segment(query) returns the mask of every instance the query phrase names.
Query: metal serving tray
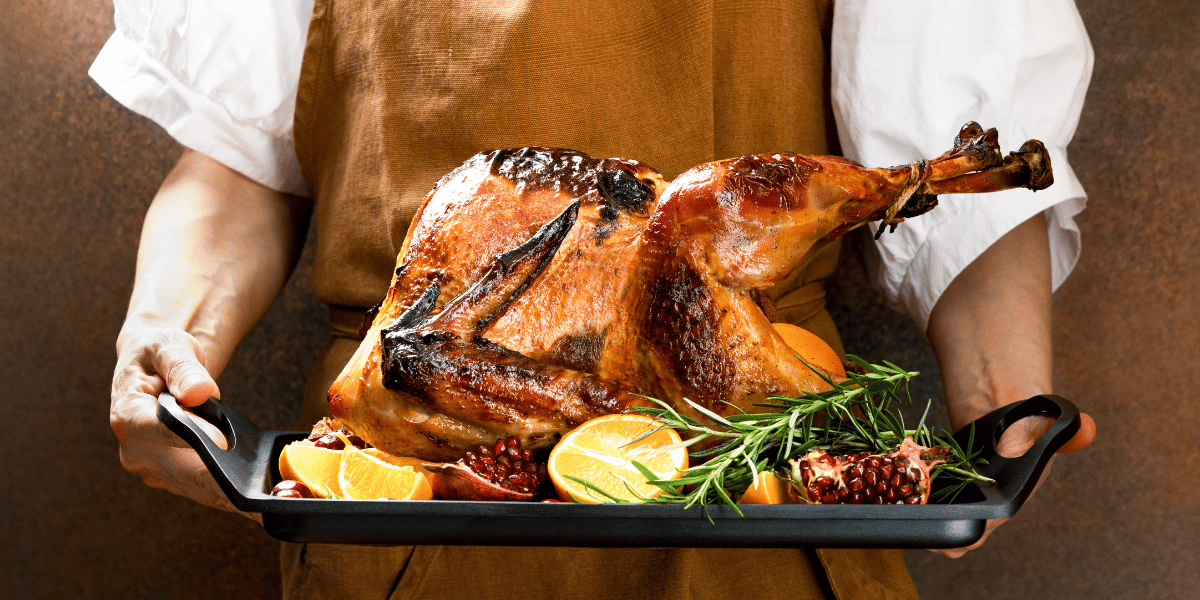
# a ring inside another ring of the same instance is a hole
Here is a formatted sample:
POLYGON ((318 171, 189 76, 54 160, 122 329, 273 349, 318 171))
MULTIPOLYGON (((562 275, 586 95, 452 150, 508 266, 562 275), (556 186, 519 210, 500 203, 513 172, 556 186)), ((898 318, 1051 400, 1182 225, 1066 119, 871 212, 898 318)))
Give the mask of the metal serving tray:
MULTIPOLYGON (((741 505, 742 517, 728 506, 684 507, 680 505, 586 505, 569 503, 450 501, 361 501, 326 499, 287 499, 268 495, 280 478, 276 460, 284 444, 307 437, 308 432, 263 431, 235 410, 213 398, 186 412, 168 392, 159 396, 158 417, 197 451, 233 505, 243 511, 261 513, 265 529, 276 539, 297 542, 359 544, 446 544, 603 547, 864 547, 943 548, 967 546, 982 538, 987 520, 1011 517, 1029 496, 1049 459, 1079 428, 1080 416, 1074 404, 1058 396, 1043 395, 999 409, 975 421, 975 445, 989 463, 978 470, 996 481, 995 485, 970 486, 951 504, 903 505, 741 505), (994 447, 1003 431, 1016 420, 1038 413, 1058 417, 1049 431, 1022 457, 1010 459, 997 455, 994 447), (221 450, 194 424, 189 412, 216 425, 232 444, 230 450, 221 450)), ((954 436, 965 447, 967 440, 965 429, 954 436)))

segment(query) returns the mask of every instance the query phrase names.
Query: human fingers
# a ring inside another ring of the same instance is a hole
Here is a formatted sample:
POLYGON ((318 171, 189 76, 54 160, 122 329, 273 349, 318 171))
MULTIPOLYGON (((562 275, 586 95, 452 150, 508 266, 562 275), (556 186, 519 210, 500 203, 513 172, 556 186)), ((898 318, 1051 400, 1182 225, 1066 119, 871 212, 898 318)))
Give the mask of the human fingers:
MULTIPOLYGON (((1006 430, 996 445, 997 452, 1007 458, 1020 457, 1032 447, 1049 429, 1055 422, 1054 418, 1038 415, 1034 415, 1017 421, 1006 430)), ((981 547, 998 527, 1007 521, 1007 519, 987 520, 983 536, 976 542, 970 546, 948 549, 937 549, 933 551, 950 558, 960 558, 968 552, 981 547)), ((1055 457, 1051 457, 1035 485, 1031 497, 1045 480, 1055 457)))
POLYGON ((1085 413, 1081 413, 1080 428, 1078 432, 1065 444, 1056 452, 1059 454, 1069 454, 1083 449, 1092 443, 1096 435, 1096 426, 1095 422, 1091 416, 1085 413))
POLYGON ((192 449, 171 448, 158 445, 143 447, 134 444, 121 447, 121 462, 126 469, 138 475, 148 487, 165 490, 217 509, 236 513, 261 523, 261 515, 238 510, 228 499, 198 455, 192 449))
MULTIPOLYGON (((193 338, 185 332, 177 330, 156 330, 134 336, 119 355, 111 392, 110 423, 119 441, 123 443, 136 439, 177 447, 187 447, 185 443, 168 429, 157 417, 157 399, 159 394, 168 388, 168 377, 173 377, 176 381, 197 380, 196 371, 201 372, 201 379, 212 380, 202 365, 202 352, 193 338)), ((192 419, 221 449, 227 449, 226 440, 216 427, 199 418, 192 419)), ((176 385, 192 395, 191 405, 199 404, 194 398, 199 393, 202 402, 216 385, 205 387, 202 380, 198 389, 195 384, 176 385)))
MULTIPOLYGON (((166 387, 156 375, 142 374, 140 383, 122 389, 114 389, 113 401, 110 410, 110 423, 118 440, 122 445, 136 441, 147 444, 155 444, 178 448, 186 448, 190 445, 170 430, 158 416, 157 396, 166 387)), ((218 428, 203 419, 189 414, 195 424, 221 449, 228 449, 227 440, 218 428)))
POLYGON ((203 350, 195 338, 186 332, 174 329, 161 329, 150 335, 146 345, 146 349, 153 371, 163 378, 167 388, 182 406, 195 406, 218 394, 217 384, 205 368, 203 350))

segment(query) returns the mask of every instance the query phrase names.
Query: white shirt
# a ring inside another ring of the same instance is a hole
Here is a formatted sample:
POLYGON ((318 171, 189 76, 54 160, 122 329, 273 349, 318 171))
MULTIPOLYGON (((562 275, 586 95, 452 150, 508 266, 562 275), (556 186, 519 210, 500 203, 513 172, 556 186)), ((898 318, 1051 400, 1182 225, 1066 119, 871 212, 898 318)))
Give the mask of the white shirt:
MULTIPOLYGON (((1084 209, 1087 196, 1067 161, 1066 149, 1075 131, 1091 74, 1093 53, 1081 20, 1071 0, 1007 0, 998 2, 839 0, 835 3, 832 49, 832 99, 844 156, 868 166, 892 166, 938 155, 947 150, 962 124, 972 120, 998 129, 1002 146, 1009 152, 1031 137, 1042 140, 1049 150, 1056 183, 1044 191, 1013 190, 985 195, 942 195, 937 208, 883 235, 872 248, 871 277, 895 308, 910 315, 924 332, 932 309, 953 278, 1002 235, 1039 212, 1045 213, 1049 229, 1054 289, 1066 279, 1080 255, 1080 234, 1073 217, 1084 209)), ((273 189, 307 196, 295 153, 292 128, 298 80, 313 1, 247 2, 240 0, 115 0, 115 30, 88 72, 117 101, 162 126, 175 139, 273 189)))

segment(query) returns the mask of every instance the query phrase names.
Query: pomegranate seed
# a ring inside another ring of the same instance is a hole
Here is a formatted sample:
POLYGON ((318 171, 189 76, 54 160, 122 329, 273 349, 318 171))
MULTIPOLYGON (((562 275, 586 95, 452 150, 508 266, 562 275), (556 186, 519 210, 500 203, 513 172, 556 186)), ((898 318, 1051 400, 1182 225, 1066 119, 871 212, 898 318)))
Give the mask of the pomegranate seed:
POLYGON ((294 480, 283 480, 272 488, 271 495, 283 498, 312 498, 314 497, 310 489, 301 482, 294 480))
POLYGON ((850 453, 840 456, 834 456, 822 450, 811 451, 803 457, 791 461, 793 478, 805 486, 796 488, 811 501, 826 503, 905 502, 910 498, 916 498, 918 503, 925 503, 929 497, 929 473, 933 467, 945 461, 952 450, 942 447, 927 448, 908 438, 893 450, 880 454, 865 452, 850 453))
POLYGON ((321 437, 314 442, 314 446, 335 450, 340 450, 344 449, 345 445, 341 438, 331 433, 321 437))

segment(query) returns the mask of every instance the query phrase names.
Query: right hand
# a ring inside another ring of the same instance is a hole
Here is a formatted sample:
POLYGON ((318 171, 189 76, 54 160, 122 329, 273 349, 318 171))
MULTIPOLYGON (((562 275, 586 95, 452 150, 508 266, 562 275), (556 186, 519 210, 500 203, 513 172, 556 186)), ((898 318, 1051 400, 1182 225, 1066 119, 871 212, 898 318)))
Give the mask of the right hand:
MULTIPOLYGON (((203 403, 210 397, 220 397, 217 385, 206 368, 203 349, 194 337, 181 329, 149 328, 133 332, 123 331, 118 342, 118 358, 111 391, 110 424, 120 443, 120 461, 125 470, 140 476, 146 485, 171 492, 212 507, 240 514, 261 523, 261 515, 239 511, 231 504, 195 451, 165 426, 157 416, 157 398, 162 391, 169 390, 181 406, 192 407, 203 403)), ((209 435, 220 448, 227 449, 226 439, 215 426, 197 417, 192 417, 198 426, 209 435)))

